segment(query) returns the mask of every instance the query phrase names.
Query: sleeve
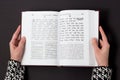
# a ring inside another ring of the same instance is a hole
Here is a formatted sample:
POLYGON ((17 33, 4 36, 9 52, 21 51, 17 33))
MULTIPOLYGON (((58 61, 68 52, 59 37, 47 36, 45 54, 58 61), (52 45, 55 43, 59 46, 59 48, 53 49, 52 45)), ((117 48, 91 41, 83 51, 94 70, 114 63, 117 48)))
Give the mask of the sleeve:
POLYGON ((108 67, 102 66, 100 67, 101 66, 93 68, 91 79, 92 80, 111 80, 112 72, 112 70, 108 67))
POLYGON ((13 60, 9 60, 8 63, 7 71, 5 77, 5 79, 3 80, 24 80, 25 67, 20 65, 22 64, 21 63, 17 61, 13 60))

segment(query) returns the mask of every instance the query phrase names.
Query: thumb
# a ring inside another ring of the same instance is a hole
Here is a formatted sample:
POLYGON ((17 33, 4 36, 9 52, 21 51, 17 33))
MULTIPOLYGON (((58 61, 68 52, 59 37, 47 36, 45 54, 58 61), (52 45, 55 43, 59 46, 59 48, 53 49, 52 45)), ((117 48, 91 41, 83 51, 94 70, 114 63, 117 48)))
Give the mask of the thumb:
POLYGON ((99 51, 98 42, 97 44, 97 40, 98 39, 94 38, 92 40, 92 45, 94 49, 95 54, 99 51))
POLYGON ((19 43, 19 46, 17 46, 23 49, 25 47, 26 39, 25 37, 22 37, 19 43))

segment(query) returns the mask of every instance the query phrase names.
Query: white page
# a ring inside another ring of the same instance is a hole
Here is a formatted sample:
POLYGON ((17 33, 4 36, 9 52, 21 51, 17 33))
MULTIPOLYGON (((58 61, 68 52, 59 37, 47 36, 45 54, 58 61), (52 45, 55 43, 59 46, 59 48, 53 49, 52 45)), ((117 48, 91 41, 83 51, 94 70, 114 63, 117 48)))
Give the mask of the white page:
POLYGON ((57 59, 56 61, 57 57, 57 22, 58 12, 42 11, 38 12, 40 11, 29 11, 27 12, 23 12, 22 15, 22 36, 25 36, 26 38, 26 42, 25 53, 23 57, 22 64, 23 65, 56 65, 57 63, 57 59))
POLYGON ((60 63, 60 65, 69 66, 89 66, 89 19, 88 10, 64 10, 66 11, 61 11, 59 15, 58 32, 58 52, 60 63))
MULTIPOLYGON (((99 23, 99 12, 97 11, 89 11, 90 18, 89 19, 90 22, 89 22, 91 29, 90 27, 89 34, 90 34, 89 39, 91 40, 92 38, 96 38, 98 41, 98 36, 99 32, 98 34, 99 30, 98 31, 99 23)), ((95 56, 94 50, 91 44, 91 42, 90 40, 89 44, 90 58, 89 59, 91 67, 92 66, 98 66, 95 56)))

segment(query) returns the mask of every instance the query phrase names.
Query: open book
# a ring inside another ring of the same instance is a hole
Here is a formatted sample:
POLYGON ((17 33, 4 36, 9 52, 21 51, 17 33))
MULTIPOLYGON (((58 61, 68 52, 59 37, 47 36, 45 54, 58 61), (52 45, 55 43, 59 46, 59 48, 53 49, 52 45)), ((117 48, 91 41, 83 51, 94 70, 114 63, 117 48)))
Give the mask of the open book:
POLYGON ((63 10, 59 12, 55 11, 26 11, 22 12, 22 36, 24 36, 26 37, 26 41, 25 52, 22 61, 22 65, 34 65, 53 66, 95 66, 97 65, 93 49, 91 43, 91 39, 94 37, 98 39, 98 23, 99 13, 98 11, 90 10, 63 10))

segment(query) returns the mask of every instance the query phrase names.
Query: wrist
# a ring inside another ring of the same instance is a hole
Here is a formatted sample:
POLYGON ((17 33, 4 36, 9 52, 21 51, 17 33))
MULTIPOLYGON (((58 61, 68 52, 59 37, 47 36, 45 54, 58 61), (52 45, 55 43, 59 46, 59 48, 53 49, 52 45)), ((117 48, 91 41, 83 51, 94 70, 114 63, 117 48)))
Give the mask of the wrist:
POLYGON ((21 62, 21 60, 16 58, 11 57, 10 60, 12 60, 17 62, 21 62))
POLYGON ((98 64, 98 66, 104 66, 108 67, 109 65, 107 61, 106 63, 98 64))
POLYGON ((108 59, 106 59, 102 58, 104 59, 100 58, 96 60, 98 61, 97 62, 98 66, 109 66, 108 61, 108 59))

